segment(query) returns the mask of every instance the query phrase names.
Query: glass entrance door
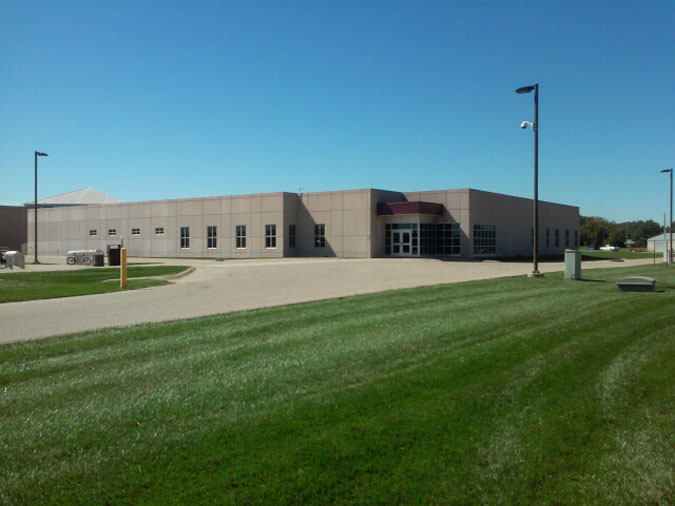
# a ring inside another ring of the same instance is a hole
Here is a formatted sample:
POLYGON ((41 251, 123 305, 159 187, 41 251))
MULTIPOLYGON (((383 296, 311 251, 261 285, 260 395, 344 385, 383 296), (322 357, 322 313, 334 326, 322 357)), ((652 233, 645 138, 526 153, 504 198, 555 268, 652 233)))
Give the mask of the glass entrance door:
POLYGON ((419 223, 397 223, 389 224, 385 224, 385 254, 392 256, 419 256, 419 223))
POLYGON ((392 233, 392 255, 409 256, 411 255, 411 235, 410 231, 404 230, 393 230, 392 233))

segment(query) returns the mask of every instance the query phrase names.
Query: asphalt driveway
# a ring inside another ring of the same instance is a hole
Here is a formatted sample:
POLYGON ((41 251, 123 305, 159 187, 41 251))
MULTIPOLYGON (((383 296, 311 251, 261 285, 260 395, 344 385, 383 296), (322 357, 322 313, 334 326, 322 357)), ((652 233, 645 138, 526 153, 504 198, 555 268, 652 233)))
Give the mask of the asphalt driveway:
MULTIPOLYGON (((403 288, 528 274, 532 268, 530 263, 489 261, 479 262, 446 261, 431 259, 335 259, 286 258, 282 259, 216 261, 212 260, 158 259, 130 259, 130 262, 144 261, 196 267, 195 271, 167 286, 114 293, 0 304, 0 344, 109 327, 174 320, 251 309, 305 302, 403 288)), ((583 269, 652 263, 651 259, 620 262, 604 261, 584 262, 583 269)), ((54 265, 27 266, 27 270, 69 269, 60 257, 40 259, 54 265)), ((541 263, 541 272, 561 271, 564 267, 562 263, 541 263)))

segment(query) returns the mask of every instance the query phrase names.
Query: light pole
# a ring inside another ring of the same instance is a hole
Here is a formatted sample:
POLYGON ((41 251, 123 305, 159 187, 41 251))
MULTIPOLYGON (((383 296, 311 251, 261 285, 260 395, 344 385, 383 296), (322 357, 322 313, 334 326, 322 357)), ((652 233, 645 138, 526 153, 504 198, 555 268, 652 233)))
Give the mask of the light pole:
POLYGON ((672 263, 673 251, 673 168, 661 170, 661 173, 670 173, 670 249, 667 255, 667 263, 670 264, 672 263))
POLYGON ((516 91, 517 94, 525 94, 534 91, 534 120, 532 123, 525 121, 521 123, 521 128, 526 129, 529 125, 534 133, 534 191, 533 214, 533 270, 529 277, 539 277, 543 275, 538 271, 538 83, 518 88, 516 91))
POLYGON ((45 153, 35 151, 35 191, 34 214, 35 250, 34 264, 39 264, 38 257, 38 216, 37 195, 38 173, 38 156, 49 156, 45 153))

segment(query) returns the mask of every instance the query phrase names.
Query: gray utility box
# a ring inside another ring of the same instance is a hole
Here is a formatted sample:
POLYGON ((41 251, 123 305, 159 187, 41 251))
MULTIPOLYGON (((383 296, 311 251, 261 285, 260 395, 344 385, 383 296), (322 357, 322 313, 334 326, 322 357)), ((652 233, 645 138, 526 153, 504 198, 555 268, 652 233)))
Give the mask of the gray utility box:
POLYGON ((25 269, 25 264, 24 255, 19 251, 8 251, 4 253, 4 257, 8 268, 13 269, 15 266, 20 268, 25 269))
POLYGON ((564 278, 572 280, 581 280, 581 250, 566 249, 564 257, 565 259, 565 267, 564 278))

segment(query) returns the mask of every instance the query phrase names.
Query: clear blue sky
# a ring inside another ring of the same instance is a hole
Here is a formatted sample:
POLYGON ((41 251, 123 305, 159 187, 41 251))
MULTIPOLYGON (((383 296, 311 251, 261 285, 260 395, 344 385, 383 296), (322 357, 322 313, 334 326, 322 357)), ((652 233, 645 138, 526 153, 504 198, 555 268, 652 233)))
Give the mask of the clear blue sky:
POLYGON ((283 191, 320 191, 371 187, 406 191, 468 187, 528 197, 532 195, 532 132, 519 129, 522 120, 533 120, 533 95, 515 95, 516 87, 540 82, 540 195, 541 199, 578 205, 583 215, 600 215, 616 221, 651 218, 661 222, 668 203, 667 177, 658 171, 675 166, 675 1, 390 2, 360 1, 215 2, 207 1, 49 1, 3 0, 0 9, 0 204, 22 203, 33 198, 33 151, 46 151, 50 157, 40 159, 39 198, 90 187, 126 201, 283 191))

